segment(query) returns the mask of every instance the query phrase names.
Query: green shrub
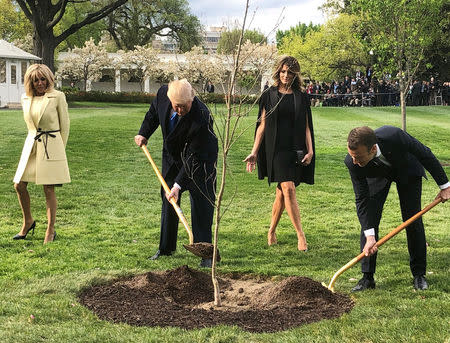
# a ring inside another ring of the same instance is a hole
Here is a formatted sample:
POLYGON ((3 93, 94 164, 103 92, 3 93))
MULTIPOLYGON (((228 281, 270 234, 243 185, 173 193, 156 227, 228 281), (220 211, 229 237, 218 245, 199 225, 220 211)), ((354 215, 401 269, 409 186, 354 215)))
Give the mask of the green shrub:
MULTIPOLYGON (((68 87, 62 87, 60 90, 64 92, 68 101, 86 101, 105 102, 128 103, 144 103, 148 104, 152 102, 156 95, 151 93, 137 92, 117 92, 91 91, 87 92, 78 90, 79 89, 68 87)), ((204 103, 225 104, 225 95, 220 93, 202 93, 197 95, 204 103)), ((234 103, 241 103, 250 104, 254 103, 258 96, 256 95, 247 95, 245 96, 235 95, 234 99, 234 103)))
POLYGON ((88 92, 76 90, 69 88, 67 90, 65 86, 62 90, 65 94, 68 101, 84 101, 107 102, 130 103, 151 103, 155 97, 155 94, 139 92, 115 92, 93 91, 88 92))
MULTIPOLYGON (((205 103, 217 103, 215 104, 225 103, 225 94, 217 93, 202 93, 197 96, 205 103)), ((244 95, 246 96, 235 95, 234 98, 234 103, 239 103, 242 99, 242 103, 250 104, 255 102, 255 100, 259 97, 256 95, 244 95)))

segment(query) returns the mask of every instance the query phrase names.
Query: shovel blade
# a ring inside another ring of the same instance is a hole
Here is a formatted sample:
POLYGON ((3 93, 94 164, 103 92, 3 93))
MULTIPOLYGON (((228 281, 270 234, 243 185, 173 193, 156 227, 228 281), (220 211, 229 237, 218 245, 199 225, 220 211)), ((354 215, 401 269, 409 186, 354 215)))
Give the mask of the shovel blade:
MULTIPOLYGON (((189 244, 190 245, 183 244, 184 248, 195 255, 204 258, 212 258, 213 256, 214 249, 214 245, 210 243, 200 242, 201 243, 197 243, 189 244)), ((217 261, 219 262, 220 261, 220 257, 219 250, 217 256, 217 261)))

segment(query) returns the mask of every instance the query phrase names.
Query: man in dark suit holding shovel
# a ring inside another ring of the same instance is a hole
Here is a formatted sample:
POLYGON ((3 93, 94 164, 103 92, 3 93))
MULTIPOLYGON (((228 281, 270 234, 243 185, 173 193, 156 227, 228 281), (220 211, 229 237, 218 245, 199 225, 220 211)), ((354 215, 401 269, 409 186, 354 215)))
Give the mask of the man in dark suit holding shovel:
MULTIPOLYGON (((145 117, 135 141, 138 146, 146 145, 149 138, 160 125, 163 138, 162 163, 162 175, 171 190, 170 194, 166 194, 163 188, 161 188, 162 206, 160 241, 158 252, 149 259, 156 259, 163 255, 171 255, 176 249, 178 225, 178 217, 174 209, 169 202, 172 197, 180 204, 181 193, 186 190, 190 192, 192 227, 194 242, 204 242, 211 243, 211 229, 213 218, 215 198, 216 172, 216 164, 218 152, 218 142, 213 130, 213 120, 207 107, 195 96, 192 88, 188 81, 184 79, 172 81, 169 85, 160 88, 145 117)), ((202 258, 201 267, 210 267, 212 262, 210 258, 202 258)))
MULTIPOLYGON (((363 277, 351 291, 362 291, 369 288, 375 288, 374 273, 375 274, 378 233, 378 228, 381 218, 383 207, 391 185, 392 181, 396 183, 403 221, 405 221, 421 210, 422 177, 425 177, 424 167, 432 176, 440 188, 437 198, 441 198, 443 202, 450 198, 450 184, 443 168, 429 148, 407 133, 398 128, 390 126, 384 126, 374 131, 368 127, 358 127, 350 131, 348 138, 348 154, 345 159, 345 163, 350 173, 355 195, 357 214, 361 225, 360 246, 366 257, 362 261, 362 269, 363 277)), ((423 223, 421 217, 406 228, 410 263, 410 267, 413 277, 414 288, 418 290, 426 290, 428 286, 425 276, 426 270, 426 243, 423 223)))

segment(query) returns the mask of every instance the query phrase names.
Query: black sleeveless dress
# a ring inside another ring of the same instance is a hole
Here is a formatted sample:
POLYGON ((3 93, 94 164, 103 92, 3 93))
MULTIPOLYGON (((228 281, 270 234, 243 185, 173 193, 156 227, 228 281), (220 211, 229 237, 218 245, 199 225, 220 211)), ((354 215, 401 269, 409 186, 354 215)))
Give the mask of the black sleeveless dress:
POLYGON ((294 94, 283 94, 278 92, 278 96, 280 100, 278 107, 277 128, 275 149, 271 182, 278 182, 295 181, 296 174, 301 166, 296 166, 295 162, 296 156, 294 145, 294 122, 295 118, 294 107, 294 94))
MULTIPOLYGON (((293 94, 280 94, 276 86, 272 86, 261 94, 259 105, 258 120, 265 112, 265 129, 263 138, 257 155, 258 175, 259 180, 267 177, 269 184, 272 182, 280 182, 293 181, 296 187, 302 182, 309 184, 314 184, 315 155, 314 133, 312 117, 307 94, 298 90, 293 90, 293 94), (298 166, 295 164, 296 156, 296 151, 301 150, 306 151, 306 130, 307 126, 311 135, 313 154, 311 162, 308 166, 298 166)), ((256 124, 255 135, 259 126, 259 119, 256 124)))

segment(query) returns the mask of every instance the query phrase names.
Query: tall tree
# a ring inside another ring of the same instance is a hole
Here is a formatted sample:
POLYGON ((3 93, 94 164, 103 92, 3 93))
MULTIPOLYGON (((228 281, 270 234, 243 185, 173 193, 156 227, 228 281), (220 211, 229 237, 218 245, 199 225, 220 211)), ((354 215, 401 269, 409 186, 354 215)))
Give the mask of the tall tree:
POLYGON ((402 128, 406 131, 406 94, 417 76, 419 68, 424 65, 427 58, 426 52, 436 40, 436 35, 440 35, 441 11, 447 0, 385 0, 381 1, 375 0, 351 0, 350 5, 352 12, 359 16, 361 26, 367 33, 363 38, 370 43, 375 54, 377 63, 375 67, 378 72, 394 74, 399 81, 402 122, 402 128))
MULTIPOLYGON (((84 26, 68 37, 57 47, 57 51, 67 51, 68 49, 72 49, 76 47, 82 47, 86 42, 92 38, 98 44, 102 36, 106 34, 106 24, 104 20, 99 20, 91 24, 84 26)), ((58 35, 70 27, 74 23, 79 22, 91 12, 96 10, 95 0, 92 2, 69 2, 64 15, 59 23, 55 27, 55 34, 58 35)))
POLYGON ((32 32, 32 27, 31 25, 22 12, 19 6, 14 1, 8 0, 0 0, 0 39, 6 40, 10 42, 14 40, 19 39, 24 37, 28 34, 32 32))
POLYGON ((58 0, 57 2, 50 0, 17 0, 17 1, 25 15, 31 23, 33 27, 33 50, 34 54, 42 58, 42 62, 54 71, 54 53, 55 49, 60 43, 86 25, 93 23, 103 18, 120 6, 127 2, 127 0, 99 0, 95 2, 96 5, 92 12, 86 13, 84 17, 78 22, 73 23, 59 34, 55 35, 55 26, 60 22, 64 15, 69 2, 76 3, 91 3, 85 0, 58 0))
POLYGON ((424 75, 429 71, 441 72, 443 76, 448 74, 449 67, 448 46, 449 38, 448 34, 449 20, 448 11, 449 5, 447 0, 385 0, 381 1, 375 0, 326 0, 322 9, 337 13, 351 13, 358 16, 360 21, 359 39, 374 52, 374 68, 376 73, 381 75, 388 73, 398 79, 400 90, 400 97, 402 121, 402 128, 406 131, 406 97, 409 87, 420 74, 424 75), (440 66, 444 66, 443 70, 440 66))
POLYGON ((135 46, 142 46, 151 42, 155 35, 171 37, 176 40, 181 51, 187 51, 201 42, 200 32, 201 28, 200 22, 197 17, 191 14, 187 0, 129 0, 128 3, 109 15, 107 21, 108 23, 107 28, 109 32, 114 39, 119 49, 133 50, 135 46))
POLYGON ((311 32, 318 32, 321 26, 320 24, 315 25, 311 21, 308 26, 304 23, 300 23, 295 26, 283 31, 284 30, 278 30, 276 33, 276 37, 277 47, 280 48, 283 42, 284 37, 290 36, 288 37, 296 36, 303 37, 301 38, 305 39, 307 34, 311 32))
POLYGON ((440 28, 438 33, 434 35, 434 42, 428 47, 424 53, 426 59, 420 69, 420 74, 423 80, 425 79, 433 77, 438 80, 445 81, 450 79, 450 35, 449 37, 450 29, 450 2, 446 1, 441 8, 439 28, 440 28))
MULTIPOLYGON (((220 38, 218 43, 217 52, 223 54, 231 54, 236 51, 237 51, 237 47, 240 41, 242 31, 238 28, 237 28, 223 32, 220 38)), ((267 43, 267 37, 262 33, 256 30, 245 30, 243 36, 243 42, 250 41, 251 43, 258 44, 267 43)))
POLYGON ((322 25, 318 31, 311 31, 304 37, 293 32, 284 37, 279 50, 282 53, 291 55, 297 58, 302 68, 302 74, 314 80, 328 81, 341 79, 358 69, 362 69, 369 63, 369 50, 357 36, 359 21, 357 17, 345 14, 341 14, 322 25))

